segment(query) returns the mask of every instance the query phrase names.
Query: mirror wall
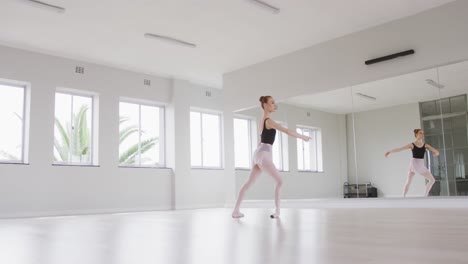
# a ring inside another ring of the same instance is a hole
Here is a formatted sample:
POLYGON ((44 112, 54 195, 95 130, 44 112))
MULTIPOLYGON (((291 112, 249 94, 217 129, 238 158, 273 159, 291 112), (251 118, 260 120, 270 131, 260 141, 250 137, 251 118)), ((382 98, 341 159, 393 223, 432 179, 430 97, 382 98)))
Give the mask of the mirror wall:
MULTIPOLYGON (((468 163, 468 61, 451 64, 326 92, 306 95, 290 98, 278 103, 279 108, 271 117, 287 127, 310 136, 312 140, 307 144, 278 132, 274 147, 273 160, 284 178, 283 199, 302 199, 347 197, 403 197, 407 186, 406 197, 424 197, 430 178, 417 174, 425 172, 423 168, 414 169, 412 149, 397 150, 416 142, 414 130, 420 128, 424 131, 424 142, 428 145, 423 161, 416 164, 427 168, 435 180, 428 196, 468 196, 468 179, 465 167, 468 163), (411 164, 416 173, 408 184, 408 174, 411 164), (387 151, 392 151, 388 157, 384 157, 387 151), (439 153, 429 151, 430 146, 439 153)), ((259 141, 258 121, 262 119, 263 111, 259 106, 251 109, 235 113, 235 131, 245 131, 235 133, 236 159, 236 191, 238 191, 249 175, 251 156, 259 141), (240 153, 249 153, 243 162, 238 162, 240 153)), ((272 198, 272 180, 264 174, 248 193, 246 198, 260 200, 272 198)))
POLYGON ((442 146, 445 159, 442 164, 442 168, 441 195, 460 196, 468 196, 468 190, 467 167, 468 161, 468 142, 467 129, 468 125, 467 116, 468 73, 468 62, 465 61, 439 67, 438 71, 440 86, 441 100, 439 104, 439 108, 441 113, 442 139, 442 146))
MULTIPOLYGON (((272 119, 286 127, 299 133, 309 136, 311 140, 307 143, 277 131, 275 142, 273 146, 273 159, 276 166, 280 171, 284 182, 282 190, 282 199, 305 199, 342 197, 343 191, 343 182, 348 181, 348 169, 347 136, 346 113, 352 111, 351 88, 343 88, 332 92, 299 97, 277 102, 278 108, 276 112, 271 115, 272 119)), ((263 117, 263 112, 259 103, 258 107, 234 113, 234 121, 235 139, 236 160, 240 160, 241 153, 252 153, 257 145, 260 131, 253 133, 247 132, 248 123, 255 131, 263 117), (253 134, 251 148, 247 142, 246 135, 253 134), (243 133, 239 128, 241 123, 245 124, 243 133)), ((256 182, 247 193, 246 198, 257 200, 270 200, 273 196, 273 181, 265 172, 256 182)), ((236 167, 236 190, 237 193, 249 176, 249 169, 244 161, 244 166, 238 163, 236 167)))

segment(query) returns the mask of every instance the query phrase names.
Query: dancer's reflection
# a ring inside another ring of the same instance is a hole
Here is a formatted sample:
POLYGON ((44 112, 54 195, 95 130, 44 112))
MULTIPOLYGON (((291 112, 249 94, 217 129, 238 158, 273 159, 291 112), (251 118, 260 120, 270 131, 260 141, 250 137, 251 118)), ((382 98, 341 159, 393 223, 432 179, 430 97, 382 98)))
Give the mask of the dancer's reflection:
POLYGON ((415 129, 414 134, 416 138, 416 141, 412 143, 396 149, 390 151, 385 154, 385 157, 387 157, 392 153, 399 152, 407 149, 411 149, 413 157, 411 160, 408 173, 408 177, 404 186, 403 196, 405 197, 407 193, 413 178, 416 173, 420 174, 425 177, 428 181, 425 192, 425 196, 428 196, 429 192, 434 184, 435 180, 433 176, 429 170, 425 167, 424 160, 426 149, 432 151, 434 156, 438 156, 440 152, 428 144, 424 144, 424 131, 421 129, 415 129))

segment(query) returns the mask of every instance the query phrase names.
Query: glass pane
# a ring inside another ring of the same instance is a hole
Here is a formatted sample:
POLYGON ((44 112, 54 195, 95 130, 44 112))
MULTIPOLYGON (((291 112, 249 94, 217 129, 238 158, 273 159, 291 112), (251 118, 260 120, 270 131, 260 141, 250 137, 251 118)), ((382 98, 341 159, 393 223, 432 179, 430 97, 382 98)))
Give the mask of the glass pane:
POLYGON ((468 133, 466 129, 457 129, 456 131, 455 129, 452 135, 454 145, 455 145, 458 147, 468 147, 468 133))
POLYGON ((442 134, 442 123, 439 117, 438 119, 428 120, 424 120, 423 123, 423 127, 425 134, 425 136, 440 135, 442 134))
POLYGON ((119 118, 120 122, 119 129, 119 164, 124 165, 139 165, 139 105, 137 104, 128 103, 120 102, 119 107, 119 118))
POLYGON ((422 117, 438 115, 440 114, 437 107, 436 106, 436 102, 434 101, 431 101, 427 102, 422 102, 420 106, 421 106, 421 113, 422 117))
POLYGON ((451 112, 450 105, 450 99, 448 98, 443 98, 445 99, 441 99, 439 103, 437 105, 438 109, 436 110, 440 112, 441 111, 443 112, 441 113, 449 113, 451 112), (442 109, 440 110, 440 106, 442 109))
POLYGON ((276 132, 275 141, 272 148, 273 150, 273 162, 275 166, 278 170, 283 170, 281 159, 283 155, 281 151, 282 139, 281 132, 278 131, 276 132))
POLYGON ((457 178, 455 182, 457 195, 460 196, 468 196, 468 180, 465 178, 457 178))
POLYGON ((92 98, 90 97, 72 96, 73 104, 73 117, 72 132, 71 136, 73 137, 72 142, 72 147, 71 151, 72 155, 72 163, 91 163, 92 141, 92 105, 92 98))
POLYGON ((304 142, 304 157, 305 165, 304 163, 305 170, 317 170, 316 161, 316 157, 314 152, 315 148, 315 135, 309 130, 304 130, 304 135, 312 138, 309 142, 304 142))
POLYGON ((455 96, 457 97, 453 97, 450 99, 451 109, 452 112, 466 112, 467 110, 467 103, 465 100, 465 96, 455 96))
POLYGON ((323 172, 323 161, 322 144, 322 137, 321 130, 316 130, 316 142, 317 150, 316 148, 317 156, 317 163, 318 161, 317 167, 319 172, 323 172))
POLYGON ((284 133, 280 132, 282 140, 281 141, 282 147, 281 154, 282 162, 281 160, 282 166, 282 170, 285 171, 289 171, 289 162, 288 143, 288 135, 284 133))
POLYGON ((235 145, 234 143, 235 149, 235 168, 249 168, 251 163, 250 160, 251 152, 250 139, 249 120, 243 119, 234 119, 234 139, 235 145))
POLYGON ((194 166, 202 166, 202 158, 201 154, 202 150, 201 135, 201 113, 197 112, 191 112, 190 115, 190 122, 191 154, 191 165, 194 166))
POLYGON ((23 136, 24 114, 24 88, 0 85, 0 122, 2 125, 2 129, 0 129, 0 160, 17 161, 21 161, 23 153, 23 136))
POLYGON ((202 131, 203 139, 202 137, 203 149, 203 166, 212 167, 221 167, 221 151, 220 138, 221 134, 220 127, 220 116, 211 114, 202 114, 202 131))
POLYGON ((55 98, 55 117, 54 140, 54 161, 61 162, 67 162, 71 161, 71 146, 73 138, 71 138, 72 132, 72 115, 71 111, 72 109, 72 96, 68 94, 56 93, 55 98))
POLYGON ((160 159, 159 155, 160 123, 160 107, 146 106, 142 105, 141 108, 141 165, 152 166, 158 166, 160 159))
MULTIPOLYGON (((297 151, 298 169, 299 171, 304 170, 304 153, 303 149, 304 141, 300 139, 297 139, 297 151)), ((299 128, 296 129, 296 130, 298 134, 303 134, 303 130, 299 128)))

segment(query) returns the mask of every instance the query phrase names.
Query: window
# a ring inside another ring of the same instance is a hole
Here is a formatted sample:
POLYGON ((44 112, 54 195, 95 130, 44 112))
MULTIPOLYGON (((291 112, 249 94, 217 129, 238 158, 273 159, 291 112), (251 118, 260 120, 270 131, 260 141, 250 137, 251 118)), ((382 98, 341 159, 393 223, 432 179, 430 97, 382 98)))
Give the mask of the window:
POLYGON ((219 114, 208 113, 197 111, 190 111, 190 125, 191 147, 191 167, 210 168, 222 168, 221 135, 221 115, 219 114))
POLYGON ((251 168, 251 163, 253 151, 253 146, 255 146, 257 142, 253 142, 256 137, 251 136, 257 134, 253 131, 256 126, 253 125, 254 121, 250 119, 246 118, 234 118, 234 133, 235 167, 237 168, 246 169, 251 168))
POLYGON ((149 167, 162 167, 165 165, 164 158, 164 108, 159 106, 127 102, 120 102, 119 111, 120 124, 119 127, 119 164, 122 166, 149 167))
POLYGON ((4 83, 0 83, 0 122, 1 126, 0 133, 0 162, 11 163, 21 163, 25 162, 24 154, 25 128, 25 87, 4 83))
MULTIPOLYGON (((273 162, 278 170, 283 171, 288 171, 289 169, 288 148, 288 135, 284 133, 277 130, 275 138, 275 141, 273 145, 273 162)), ((284 127, 287 127, 287 125, 281 122, 276 122, 279 124, 284 127)))
POLYGON ((55 99, 55 117, 54 140, 54 164, 86 165, 91 165, 96 163, 93 159, 93 100, 93 96, 81 95, 75 93, 61 92, 56 92, 55 99))
POLYGON ((298 171, 306 171, 323 172, 322 144, 322 136, 320 128, 301 127, 297 127, 297 133, 310 137, 312 139, 308 142, 306 142, 301 139, 297 139, 297 143, 298 171))

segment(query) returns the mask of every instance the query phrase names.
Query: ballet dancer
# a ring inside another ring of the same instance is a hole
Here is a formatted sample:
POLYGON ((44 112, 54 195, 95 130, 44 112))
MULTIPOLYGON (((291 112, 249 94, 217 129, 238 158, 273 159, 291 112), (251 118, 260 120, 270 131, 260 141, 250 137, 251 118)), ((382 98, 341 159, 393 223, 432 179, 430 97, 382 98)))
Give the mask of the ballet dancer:
POLYGON ((270 215, 271 218, 278 218, 280 215, 280 191, 283 183, 282 178, 274 164, 272 158, 272 145, 275 141, 276 129, 291 136, 302 139, 306 142, 310 140, 310 137, 302 135, 293 130, 285 128, 270 118, 270 114, 276 111, 277 107, 274 100, 271 96, 261 96, 259 100, 264 113, 260 127, 261 135, 260 133, 261 141, 253 155, 252 168, 249 177, 242 187, 238 195, 236 204, 232 214, 232 218, 240 218, 244 216, 240 211, 240 205, 246 192, 249 188, 256 180, 258 178, 262 171, 266 172, 274 179, 276 184, 275 189, 275 205, 276 209, 274 214, 270 215))
POLYGON ((402 151, 402 150, 411 149, 413 158, 411 160, 409 168, 408 175, 405 185, 404 186, 403 195, 405 198, 413 178, 416 173, 420 174, 425 177, 428 181, 425 192, 425 196, 427 197, 435 181, 434 177, 429 170, 425 167, 424 162, 424 157, 427 149, 431 151, 436 158, 439 154, 439 151, 428 144, 424 144, 424 131, 421 129, 415 129, 414 134, 416 138, 416 141, 412 143, 396 149, 389 151, 385 154, 385 157, 389 157, 390 153, 394 153, 402 151))

